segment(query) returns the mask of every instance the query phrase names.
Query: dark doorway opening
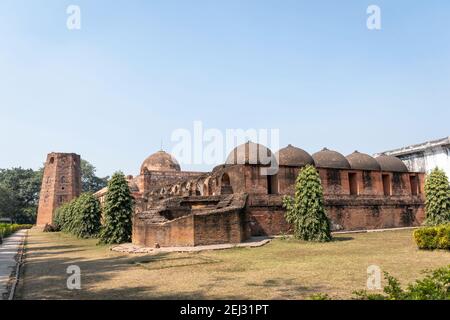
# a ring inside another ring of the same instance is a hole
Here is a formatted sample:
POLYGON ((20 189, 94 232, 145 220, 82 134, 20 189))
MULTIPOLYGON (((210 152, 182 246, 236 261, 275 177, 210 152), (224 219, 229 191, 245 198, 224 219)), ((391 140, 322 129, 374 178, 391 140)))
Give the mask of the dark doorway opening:
POLYGON ((390 196, 392 195, 391 186, 391 180, 390 175, 386 174, 383 174, 382 176, 383 188, 385 197, 386 196, 390 196))
POLYGON ((359 193, 358 187, 357 174, 355 173, 349 173, 349 184, 350 194, 353 195, 358 195, 359 193))
POLYGON ((229 175, 226 173, 225 172, 222 176, 221 181, 221 193, 222 195, 227 194, 233 194, 233 192, 231 184, 229 175))
POLYGON ((268 175, 267 178, 267 184, 268 194, 278 194, 278 179, 277 175, 268 175))
POLYGON ((410 182, 412 195, 418 195, 419 191, 418 182, 418 177, 416 176, 410 176, 410 182))

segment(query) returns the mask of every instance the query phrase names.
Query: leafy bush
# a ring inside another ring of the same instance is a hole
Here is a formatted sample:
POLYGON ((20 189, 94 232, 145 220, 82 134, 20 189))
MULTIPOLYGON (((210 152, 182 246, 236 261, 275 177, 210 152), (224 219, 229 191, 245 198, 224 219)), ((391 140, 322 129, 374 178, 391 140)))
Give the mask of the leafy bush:
POLYGON ((0 243, 2 243, 4 239, 17 231, 23 229, 29 229, 33 226, 32 225, 28 225, 10 224, 0 224, 0 243))
POLYGON ((72 233, 75 229, 78 222, 76 216, 76 212, 77 202, 78 198, 75 198, 65 206, 64 210, 62 212, 62 216, 61 218, 63 223, 61 227, 61 231, 68 233, 72 233))
POLYGON ((283 206, 287 209, 286 216, 287 222, 293 224, 295 237, 302 240, 309 241, 326 242, 331 241, 330 223, 326 215, 324 207, 324 200, 323 189, 319 174, 313 166, 309 165, 303 168, 297 178, 295 194, 294 198, 286 197, 283 200, 283 206))
POLYGON ((327 294, 319 293, 315 293, 317 294, 314 294, 310 296, 310 300, 322 301, 327 300, 332 300, 330 296, 327 294))
POLYGON ((108 184, 108 190, 106 194, 104 206, 104 225, 102 228, 100 238, 100 243, 105 244, 117 244, 131 241, 132 225, 133 199, 127 182, 123 173, 119 172, 114 174, 108 184))
POLYGON ((384 294, 371 294, 366 291, 360 291, 354 292, 356 299, 369 300, 450 300, 450 265, 447 266, 433 271, 426 271, 427 275, 423 279, 417 280, 415 283, 409 284, 405 290, 401 288, 400 283, 397 279, 385 272, 385 277, 389 283, 384 289, 384 294))
POLYGON ((433 226, 450 223, 450 190, 449 181, 444 171, 437 168, 430 173, 431 174, 427 177, 425 186, 426 202, 426 219, 425 224, 429 226, 433 226))
POLYGON ((426 227, 418 229, 414 231, 414 238, 417 244, 420 249, 425 249, 430 250, 439 249, 450 250, 450 224, 445 224, 447 225, 443 225, 432 227, 426 227))
POLYGON ((366 291, 360 291, 354 292, 356 299, 369 300, 450 300, 450 265, 433 271, 428 271, 426 276, 422 279, 408 285, 406 289, 402 289, 399 281, 395 278, 387 273, 385 273, 385 277, 389 284, 384 289, 384 294, 371 294, 366 291))
POLYGON ((54 218, 54 227, 58 230, 75 235, 80 238, 88 238, 97 237, 99 233, 101 225, 101 211, 100 204, 93 194, 89 193, 85 193, 68 203, 63 205, 56 210, 54 218))
POLYGON ((54 229, 61 231, 62 231, 63 228, 65 224, 65 213, 66 213, 68 209, 67 208, 69 204, 70 203, 65 203, 56 209, 54 214, 53 221, 53 225, 54 229))
POLYGON ((97 198, 91 193, 84 193, 77 199, 74 213, 75 217, 74 220, 75 224, 73 225, 71 230, 73 234, 80 238, 87 238, 96 237, 99 233, 101 226, 101 209, 100 204, 97 198))

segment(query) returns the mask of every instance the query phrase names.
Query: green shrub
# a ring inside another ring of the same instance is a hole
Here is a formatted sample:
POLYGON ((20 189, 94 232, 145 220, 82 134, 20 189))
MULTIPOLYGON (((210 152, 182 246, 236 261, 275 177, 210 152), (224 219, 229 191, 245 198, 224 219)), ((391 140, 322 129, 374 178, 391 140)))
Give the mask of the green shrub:
POLYGON ((387 273, 384 274, 389 284, 384 288, 384 294, 372 294, 365 291, 358 291, 354 293, 356 299, 369 300, 450 300, 450 265, 433 271, 428 271, 426 276, 420 280, 416 280, 416 282, 408 285, 406 289, 402 289, 398 280, 387 273))
POLYGON ((62 219, 63 223, 61 228, 61 232, 62 231, 66 233, 73 233, 76 227, 78 221, 76 216, 77 200, 79 198, 75 198, 77 199, 74 199, 66 205, 63 211, 62 219))
POLYGON ((101 211, 100 204, 97 198, 91 193, 84 193, 77 199, 75 208, 74 217, 74 223, 71 232, 75 235, 80 238, 88 238, 97 237, 99 233, 101 226, 101 211))
POLYGON ((432 227, 426 227, 418 229, 414 231, 414 238, 417 244, 420 249, 432 250, 437 249, 450 250, 450 224, 445 224, 447 225, 443 225, 432 227))
POLYGON ((101 231, 100 238, 100 244, 117 244, 131 241, 132 228, 133 199, 127 182, 123 173, 119 172, 114 174, 108 184, 108 190, 106 194, 104 206, 103 210, 104 214, 104 224, 101 231))
POLYGON ((330 296, 327 294, 319 293, 315 293, 317 294, 314 294, 310 296, 310 300, 323 301, 328 300, 332 300, 330 296))
POLYGON ((53 225, 54 229, 60 231, 62 230, 65 223, 65 213, 67 209, 68 204, 66 203, 57 208, 55 211, 53 219, 53 225))
POLYGON ((2 243, 4 239, 17 231, 23 229, 29 229, 33 226, 28 224, 23 225, 15 224, 0 224, 0 243, 2 243))
POLYGON ((450 190, 449 181, 444 171, 437 168, 430 173, 431 174, 427 177, 425 187, 426 203, 425 207, 426 211, 426 217, 425 224, 429 226, 433 226, 450 223, 450 190))
POLYGON ((56 210, 54 218, 54 228, 63 232, 72 234, 80 238, 89 238, 98 237, 101 225, 101 210, 99 202, 92 193, 85 193, 70 202, 63 205, 56 210))
POLYGON ((330 223, 326 215, 324 207, 324 200, 323 189, 319 174, 313 166, 309 165, 303 168, 297 178, 296 182, 294 198, 286 197, 283 200, 283 206, 287 209, 286 216, 286 221, 294 226, 294 234, 297 239, 308 241, 327 242, 332 240, 330 228, 330 223))

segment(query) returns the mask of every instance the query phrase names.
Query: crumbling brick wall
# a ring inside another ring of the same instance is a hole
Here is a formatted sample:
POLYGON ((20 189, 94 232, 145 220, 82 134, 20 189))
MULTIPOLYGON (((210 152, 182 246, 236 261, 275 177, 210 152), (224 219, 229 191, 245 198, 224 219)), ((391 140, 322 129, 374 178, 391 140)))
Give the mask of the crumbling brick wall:
POLYGON ((50 153, 47 157, 45 165, 41 188, 37 219, 37 225, 42 226, 53 223, 53 215, 56 209, 63 204, 69 202, 80 195, 81 191, 81 160, 80 155, 64 153, 50 153))

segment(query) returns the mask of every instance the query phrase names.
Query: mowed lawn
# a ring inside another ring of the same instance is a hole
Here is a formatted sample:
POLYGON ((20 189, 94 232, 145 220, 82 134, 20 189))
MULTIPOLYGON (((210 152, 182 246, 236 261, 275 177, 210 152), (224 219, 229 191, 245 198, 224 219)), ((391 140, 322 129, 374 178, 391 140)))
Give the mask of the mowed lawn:
POLYGON ((257 248, 245 248, 195 253, 177 253, 154 255, 130 255, 111 252, 107 246, 98 246, 95 240, 80 240, 62 233, 44 233, 31 229, 28 240, 26 262, 17 293, 16 299, 308 299, 314 293, 325 293, 336 299, 351 299, 353 291, 366 288, 368 266, 376 264, 396 277, 404 284, 424 276, 420 271, 450 265, 450 253, 442 251, 419 251, 414 244, 411 230, 358 234, 338 235, 332 243, 320 244, 278 239, 265 246, 257 248), (68 276, 66 268, 74 264, 81 268, 81 290, 68 290, 66 284, 68 276))

